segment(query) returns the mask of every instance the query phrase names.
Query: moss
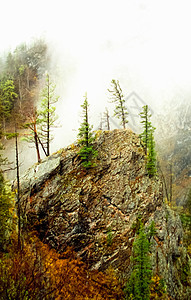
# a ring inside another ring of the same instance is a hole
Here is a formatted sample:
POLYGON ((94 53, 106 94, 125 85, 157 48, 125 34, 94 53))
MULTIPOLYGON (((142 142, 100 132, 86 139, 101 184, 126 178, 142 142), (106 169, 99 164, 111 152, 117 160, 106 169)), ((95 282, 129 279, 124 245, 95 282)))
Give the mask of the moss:
POLYGON ((110 246, 112 245, 113 239, 113 235, 111 227, 110 227, 107 232, 107 245, 110 246))
POLYGON ((95 132, 95 138, 98 139, 101 135, 103 132, 102 130, 98 130, 96 131, 95 132))
POLYGON ((142 219, 140 215, 138 216, 137 217, 135 223, 134 221, 131 227, 131 228, 136 234, 139 230, 142 222, 142 219))
POLYGON ((184 263, 182 266, 180 275, 180 279, 183 285, 188 286, 186 285, 190 285, 190 267, 189 263, 184 263))

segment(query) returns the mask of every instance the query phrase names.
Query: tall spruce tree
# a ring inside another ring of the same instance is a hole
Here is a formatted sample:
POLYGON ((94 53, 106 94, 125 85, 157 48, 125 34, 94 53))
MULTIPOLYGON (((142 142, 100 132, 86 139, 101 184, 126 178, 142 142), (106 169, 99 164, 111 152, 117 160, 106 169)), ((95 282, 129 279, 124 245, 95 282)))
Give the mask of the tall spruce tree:
POLYGON ((140 134, 141 140, 143 144, 145 151, 146 156, 147 154, 149 143, 149 135, 152 128, 151 121, 150 122, 151 113, 150 115, 148 105, 144 105, 146 106, 143 106, 143 110, 140 114, 141 120, 142 118, 141 124, 143 124, 143 129, 144 129, 142 133, 140 134))
POLYGON ((127 118, 128 114, 127 109, 125 106, 125 101, 118 79, 117 81, 113 79, 111 82, 111 89, 108 89, 111 95, 111 101, 114 103, 116 103, 116 106, 114 112, 114 116, 121 120, 121 124, 123 127, 125 129, 128 122, 127 118))
POLYGON ((143 110, 140 114, 141 119, 142 119, 141 123, 143 126, 143 131, 140 135, 141 141, 142 141, 146 156, 147 162, 147 171, 149 176, 151 177, 155 175, 157 170, 156 167, 156 153, 155 149, 154 132, 155 128, 152 125, 150 120, 151 116, 151 115, 149 111, 148 105, 144 105, 146 106, 143 106, 143 110))
POLYGON ((154 132, 154 128, 153 128, 150 130, 149 137, 148 143, 149 141, 148 148, 147 165, 147 171, 149 176, 151 177, 155 176, 157 172, 156 163, 156 157, 155 144, 153 132, 154 132))
POLYGON ((14 196, 9 185, 6 182, 3 176, 3 174, 1 170, 0 171, 0 250, 5 250, 6 246, 6 242, 7 243, 13 228, 14 224, 13 219, 14 221, 14 196))
POLYGON ((13 169, 16 169, 16 185, 15 192, 16 200, 15 205, 17 213, 18 227, 17 234, 18 232, 18 249, 21 249, 21 224, 21 220, 23 216, 22 211, 22 207, 20 201, 20 171, 19 152, 19 134, 18 130, 19 126, 19 119, 20 115, 17 112, 15 108, 12 112, 12 120, 13 122, 12 127, 13 125, 15 129, 14 132, 6 134, 7 138, 10 139, 14 138, 15 142, 15 168, 13 169))
POLYGON ((39 138, 42 143, 43 143, 45 151, 46 151, 46 156, 50 156, 50 142, 53 138, 51 135, 51 129, 55 126, 55 122, 57 119, 56 113, 55 112, 56 108, 55 108, 54 104, 58 101, 59 97, 55 95, 55 90, 56 86, 51 82, 49 74, 46 74, 46 80, 45 87, 42 92, 41 97, 41 106, 39 111, 38 112, 39 117, 38 115, 39 120, 38 121, 40 125, 41 123, 39 134, 39 138))
POLYGON ((8 79, 4 78, 4 79, 0 81, 0 121, 3 127, 3 130, 5 134, 6 122, 10 119, 11 115, 11 112, 14 106, 14 102, 15 100, 18 96, 16 92, 15 93, 15 88, 13 80, 8 79))
POLYGON ((87 94, 85 94, 84 98, 85 98, 83 103, 81 106, 83 111, 82 112, 83 121, 80 126, 78 135, 79 139, 80 150, 78 154, 81 160, 82 160, 82 164, 85 168, 89 168, 95 165, 93 162, 93 159, 97 156, 97 152, 93 147, 93 142, 95 139, 93 135, 92 128, 92 126, 90 126, 88 118, 88 108, 89 106, 87 98, 87 94))
MULTIPOLYGON (((3 148, 2 144, 0 142, 0 251, 5 250, 6 248, 6 244, 8 241, 14 225, 14 196, 9 185, 7 183, 4 178, 2 168, 6 160, 1 156, 3 156, 2 152, 3 148)), ((0 133, 0 138, 1 136, 1 131, 0 133)))
POLYGON ((150 288, 152 271, 151 270, 151 264, 150 260, 149 253, 150 244, 144 231, 144 227, 142 222, 139 231, 139 233, 133 244, 133 254, 131 258, 132 264, 132 272, 130 278, 128 282, 125 290, 126 294, 126 299, 145 300, 149 300, 150 298, 150 288))

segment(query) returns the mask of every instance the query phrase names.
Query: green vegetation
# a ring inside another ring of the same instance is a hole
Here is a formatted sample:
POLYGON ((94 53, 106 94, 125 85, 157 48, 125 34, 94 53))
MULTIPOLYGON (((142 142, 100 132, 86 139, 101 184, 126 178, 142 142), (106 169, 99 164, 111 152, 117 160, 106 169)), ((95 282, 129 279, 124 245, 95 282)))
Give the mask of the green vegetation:
POLYGON ((45 87, 40 95, 41 99, 41 107, 37 110, 37 100, 39 97, 39 89, 42 85, 42 81, 45 71, 48 67, 47 44, 42 40, 36 40, 30 45, 22 44, 15 49, 14 51, 9 53, 4 61, 3 66, 0 72, 0 124, 4 133, 11 131, 15 121, 15 116, 17 116, 18 124, 18 128, 23 127, 30 130, 24 136, 26 140, 35 144, 38 162, 40 161, 40 147, 42 147, 43 152, 47 157, 50 153, 50 142, 52 138, 50 132, 56 119, 55 108, 53 105, 58 99, 54 94, 55 87, 51 81, 48 74, 46 76, 46 80, 45 87))
POLYGON ((152 126, 150 121, 151 113, 150 115, 148 105, 144 105, 146 106, 143 106, 143 110, 140 114, 141 120, 142 118, 141 124, 143 124, 143 131, 140 135, 141 139, 142 142, 145 150, 145 153, 147 156, 149 144, 149 138, 150 132, 152 128, 152 126))
POLYGON ((110 246, 112 245, 113 240, 113 236, 111 227, 110 227, 107 232, 107 245, 110 246))
POLYGON ((95 139, 94 135, 93 137, 92 126, 90 126, 88 119, 88 107, 89 105, 87 99, 87 95, 83 96, 85 97, 83 105, 81 105, 82 109, 83 109, 83 113, 82 118, 83 116, 83 123, 82 121, 81 126, 79 129, 79 133, 78 133, 80 149, 78 153, 79 156, 82 161, 82 163, 83 167, 88 168, 95 166, 95 164, 93 161, 96 157, 97 156, 97 152, 93 147, 93 142, 95 139))
MULTIPOLYGON (((11 191, 9 184, 5 181, 2 170, 2 166, 6 161, 6 160, 2 158, 2 154, 0 152, 0 251, 5 251, 8 243, 12 232, 15 228, 15 224, 14 219, 15 219, 14 204, 14 195, 11 191)), ((0 151, 4 150, 3 149, 2 145, 0 143, 0 151)))
POLYGON ((157 170, 156 163, 157 162, 156 157, 155 144, 153 132, 154 130, 153 128, 150 132, 149 137, 148 153, 147 160, 147 167, 148 175, 151 177, 155 176, 157 174, 157 170))
POLYGON ((155 223, 152 219, 152 221, 148 229, 149 229, 147 236, 147 237, 149 241, 150 243, 153 236, 154 237, 155 236, 157 232, 155 224, 155 223))
POLYGON ((177 209, 179 210, 180 217, 183 225, 184 231, 184 242, 188 250, 188 252, 191 258, 191 188, 190 188, 187 194, 187 196, 186 201, 184 207, 177 209))
POLYGON ((9 52, 4 60, 2 69, 0 71, 0 125, 3 131, 3 134, 13 131, 16 117, 18 123, 17 125, 19 129, 25 123, 29 124, 33 127, 33 131, 35 132, 34 125, 35 124, 34 120, 36 117, 36 100, 38 96, 38 90, 44 73, 48 63, 47 46, 43 40, 36 40, 30 45, 22 44, 16 48, 13 52, 9 52))
POLYGON ((141 226, 139 230, 139 233, 135 240, 133 244, 133 251, 131 259, 132 263, 132 272, 130 278, 128 282, 125 290, 126 294, 126 299, 138 299, 149 300, 150 298, 150 288, 152 272, 151 269, 151 264, 149 254, 150 244, 144 231, 144 228, 142 223, 141 226))
POLYGON ((158 275, 152 276, 152 270, 151 266, 150 253, 152 242, 152 237, 154 237, 156 233, 156 229, 154 221, 152 221, 148 229, 148 233, 146 235, 142 221, 138 217, 136 224, 132 227, 136 229, 138 233, 133 244, 131 260, 132 268, 131 274, 125 289, 126 299, 142 300, 159 299, 164 299, 166 291, 166 287, 164 281, 158 275))
POLYGON ((152 125, 150 121, 151 114, 149 112, 148 105, 144 105, 146 106, 143 106, 143 110, 140 114, 141 119, 142 119, 141 123, 143 124, 143 131, 140 135, 141 140, 143 144, 144 150, 145 148, 145 153, 147 157, 147 171, 149 176, 151 177, 155 176, 157 172, 156 163, 156 153, 155 149, 154 132, 155 128, 152 125))
POLYGON ((0 81, 0 126, 2 126, 3 133, 5 136, 6 132, 6 123, 11 121, 15 114, 13 110, 14 108, 14 104, 18 97, 18 96, 15 91, 15 88, 13 80, 12 80, 4 78, 0 81))
MULTIPOLYGON (((115 277, 108 277, 100 273, 91 273, 82 262, 77 259, 74 255, 62 254, 62 257, 57 253, 44 245, 36 238, 32 241, 27 238, 23 242, 24 248, 21 247, 21 218, 19 188, 19 171, 17 131, 15 129, 15 139, 17 174, 17 189, 14 196, 6 180, 0 167, 0 297, 7 299, 51 299, 62 299, 59 297, 71 298, 77 295, 78 299, 93 299, 95 289, 98 299, 119 299, 122 295, 121 290, 115 277), (18 226, 16 231, 16 218, 15 211, 17 211, 18 226), (90 279, 87 288, 87 277, 90 279), (11 249, 12 244, 17 245, 11 249), (77 289, 80 282, 80 290, 77 289), (67 259, 62 258, 66 255, 67 259)), ((46 75, 45 84, 40 95, 38 93, 47 65, 47 47, 43 41, 38 41, 30 46, 22 45, 16 48, 14 52, 8 54, 0 75, 0 137, 7 136, 11 125, 16 127, 16 120, 20 120, 19 128, 24 125, 28 130, 26 134, 27 141, 35 143, 38 163, 41 159, 40 146, 46 156, 50 155, 51 130, 55 125, 56 117, 54 104, 59 100, 54 91, 56 87, 52 82, 48 73, 46 75), (36 99, 40 100, 40 106, 36 104, 36 99)), ((125 290, 127 299, 163 299, 165 292, 165 282, 156 274, 153 278, 150 259, 152 242, 157 230, 153 220, 146 233, 140 217, 136 221, 132 226, 132 230, 136 235, 133 245, 131 261, 132 271, 125 290)), ((79 149, 78 153, 82 166, 86 169, 96 166, 97 152, 94 147, 95 137, 89 122, 87 94, 82 105, 82 121, 78 135, 79 148, 72 146, 74 152, 79 149)), ((150 122, 151 115, 147 104, 140 114, 143 131, 140 136, 145 153, 147 173, 149 177, 153 177, 157 174, 154 134, 155 129, 150 122)), ((119 119, 124 129, 126 128, 128 114, 123 93, 118 81, 112 79, 110 92, 112 102, 116 104, 114 114, 119 119)), ((184 241, 191 257, 191 188, 188 195, 186 204, 181 214, 181 218, 185 231, 184 241)), ((186 285, 189 277, 189 266, 185 264, 182 268, 180 276, 182 282, 186 285)), ((110 252, 115 245, 111 228, 108 228, 106 242, 110 252)), ((106 128, 110 131, 109 114, 107 109, 101 122, 106 124, 106 128)), ((0 166, 6 161, 0 153, 0 166)), ((172 190, 172 167, 170 185, 172 190)), ((22 232, 23 238, 28 234, 22 232)), ((0 143, 0 151, 4 148, 0 143)), ((73 176, 69 185, 73 184, 73 176)), ((82 168, 80 173, 85 173, 82 168)))
POLYGON ((127 122, 129 121, 127 119, 128 114, 127 109, 125 106, 125 100, 123 95, 122 90, 120 86, 119 81, 117 81, 113 79, 111 82, 111 89, 108 89, 108 90, 112 96, 111 97, 111 101, 114 103, 116 103, 116 106, 114 112, 114 116, 121 120, 121 124, 125 130, 127 122))
POLYGON ((55 91, 56 85, 55 85, 51 82, 49 74, 46 74, 46 80, 45 87, 42 91, 41 96, 41 104, 40 109, 38 113, 38 121, 40 125, 40 130, 39 135, 40 143, 44 146, 42 146, 44 151, 45 148, 45 152, 46 156, 50 156, 50 142, 53 138, 50 134, 51 129, 54 125, 55 127, 55 122, 57 119, 57 117, 55 113, 56 108, 55 108, 54 104, 58 101, 59 97, 55 95, 55 91))
POLYGON ((28 119, 24 126, 26 128, 30 130, 25 136, 25 140, 30 143, 34 143, 36 150, 38 163, 41 159, 40 154, 40 146, 46 156, 50 156, 50 142, 54 139, 51 135, 51 130, 55 125, 57 118, 55 111, 56 109, 54 105, 58 100, 58 96, 55 96, 55 90, 56 86, 51 82, 49 74, 46 74, 45 85, 42 91, 41 95, 41 99, 40 108, 38 109, 35 107, 32 108, 29 115, 28 114, 28 119))
POLYGON ((23 122, 23 119, 27 117, 28 113, 35 102, 38 90, 38 86, 41 78, 44 73, 48 63, 47 48, 46 43, 42 40, 36 40, 30 45, 22 44, 16 48, 13 52, 9 52, 4 60, 3 67, 0 72, 1 88, 2 91, 2 84, 5 88, 6 85, 6 93, 9 93, 3 99, 3 103, 7 103, 4 112, 5 116, 11 113, 13 108, 16 109, 17 114, 19 112, 21 121, 23 122))
POLYGON ((0 171, 0 251, 5 250, 10 237, 11 233, 13 230, 15 224, 14 223, 14 196, 12 192, 11 191, 10 186, 6 183, 2 173, 2 171, 0 171))

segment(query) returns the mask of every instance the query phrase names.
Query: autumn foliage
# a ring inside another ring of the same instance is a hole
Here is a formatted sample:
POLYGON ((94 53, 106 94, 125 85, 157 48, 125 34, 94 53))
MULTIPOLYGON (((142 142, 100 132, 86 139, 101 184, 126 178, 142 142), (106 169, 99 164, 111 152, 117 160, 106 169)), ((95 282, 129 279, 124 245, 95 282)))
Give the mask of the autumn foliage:
POLYGON ((54 299, 58 300, 65 299, 84 299, 123 299, 123 294, 118 281, 115 276, 114 271, 111 270, 107 275, 97 271, 89 271, 86 266, 76 255, 71 249, 59 255, 55 250, 51 249, 46 245, 42 243, 35 237, 26 243, 24 248, 21 252, 11 246, 11 250, 5 254, 1 254, 0 265, 0 299, 23 300, 34 299, 36 300, 41 299, 54 299))

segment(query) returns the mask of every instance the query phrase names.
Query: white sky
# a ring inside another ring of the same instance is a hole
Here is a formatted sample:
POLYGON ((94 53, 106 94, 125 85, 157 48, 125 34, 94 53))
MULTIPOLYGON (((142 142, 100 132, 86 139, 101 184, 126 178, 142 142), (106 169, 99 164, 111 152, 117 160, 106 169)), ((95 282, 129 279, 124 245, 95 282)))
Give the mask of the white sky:
MULTIPOLYGON (((35 0, 31 1, 23 0, 4 0, 1 4, 0 31, 0 51, 14 49, 19 43, 30 41, 32 37, 39 37, 43 36, 50 41, 53 52, 53 66, 60 75, 57 82, 60 95, 59 114, 63 122, 63 126, 68 129, 63 143, 67 144, 73 141, 72 129, 78 129, 77 123, 80 119, 79 111, 83 100, 83 95, 87 92, 92 118, 99 117, 100 112, 104 110, 108 100, 107 90, 112 79, 118 79, 125 95, 129 94, 134 91, 157 110, 163 104, 174 98, 188 97, 191 93, 191 4, 190 0, 106 0, 35 0)), ((63 132, 63 127, 58 139, 63 132)))

